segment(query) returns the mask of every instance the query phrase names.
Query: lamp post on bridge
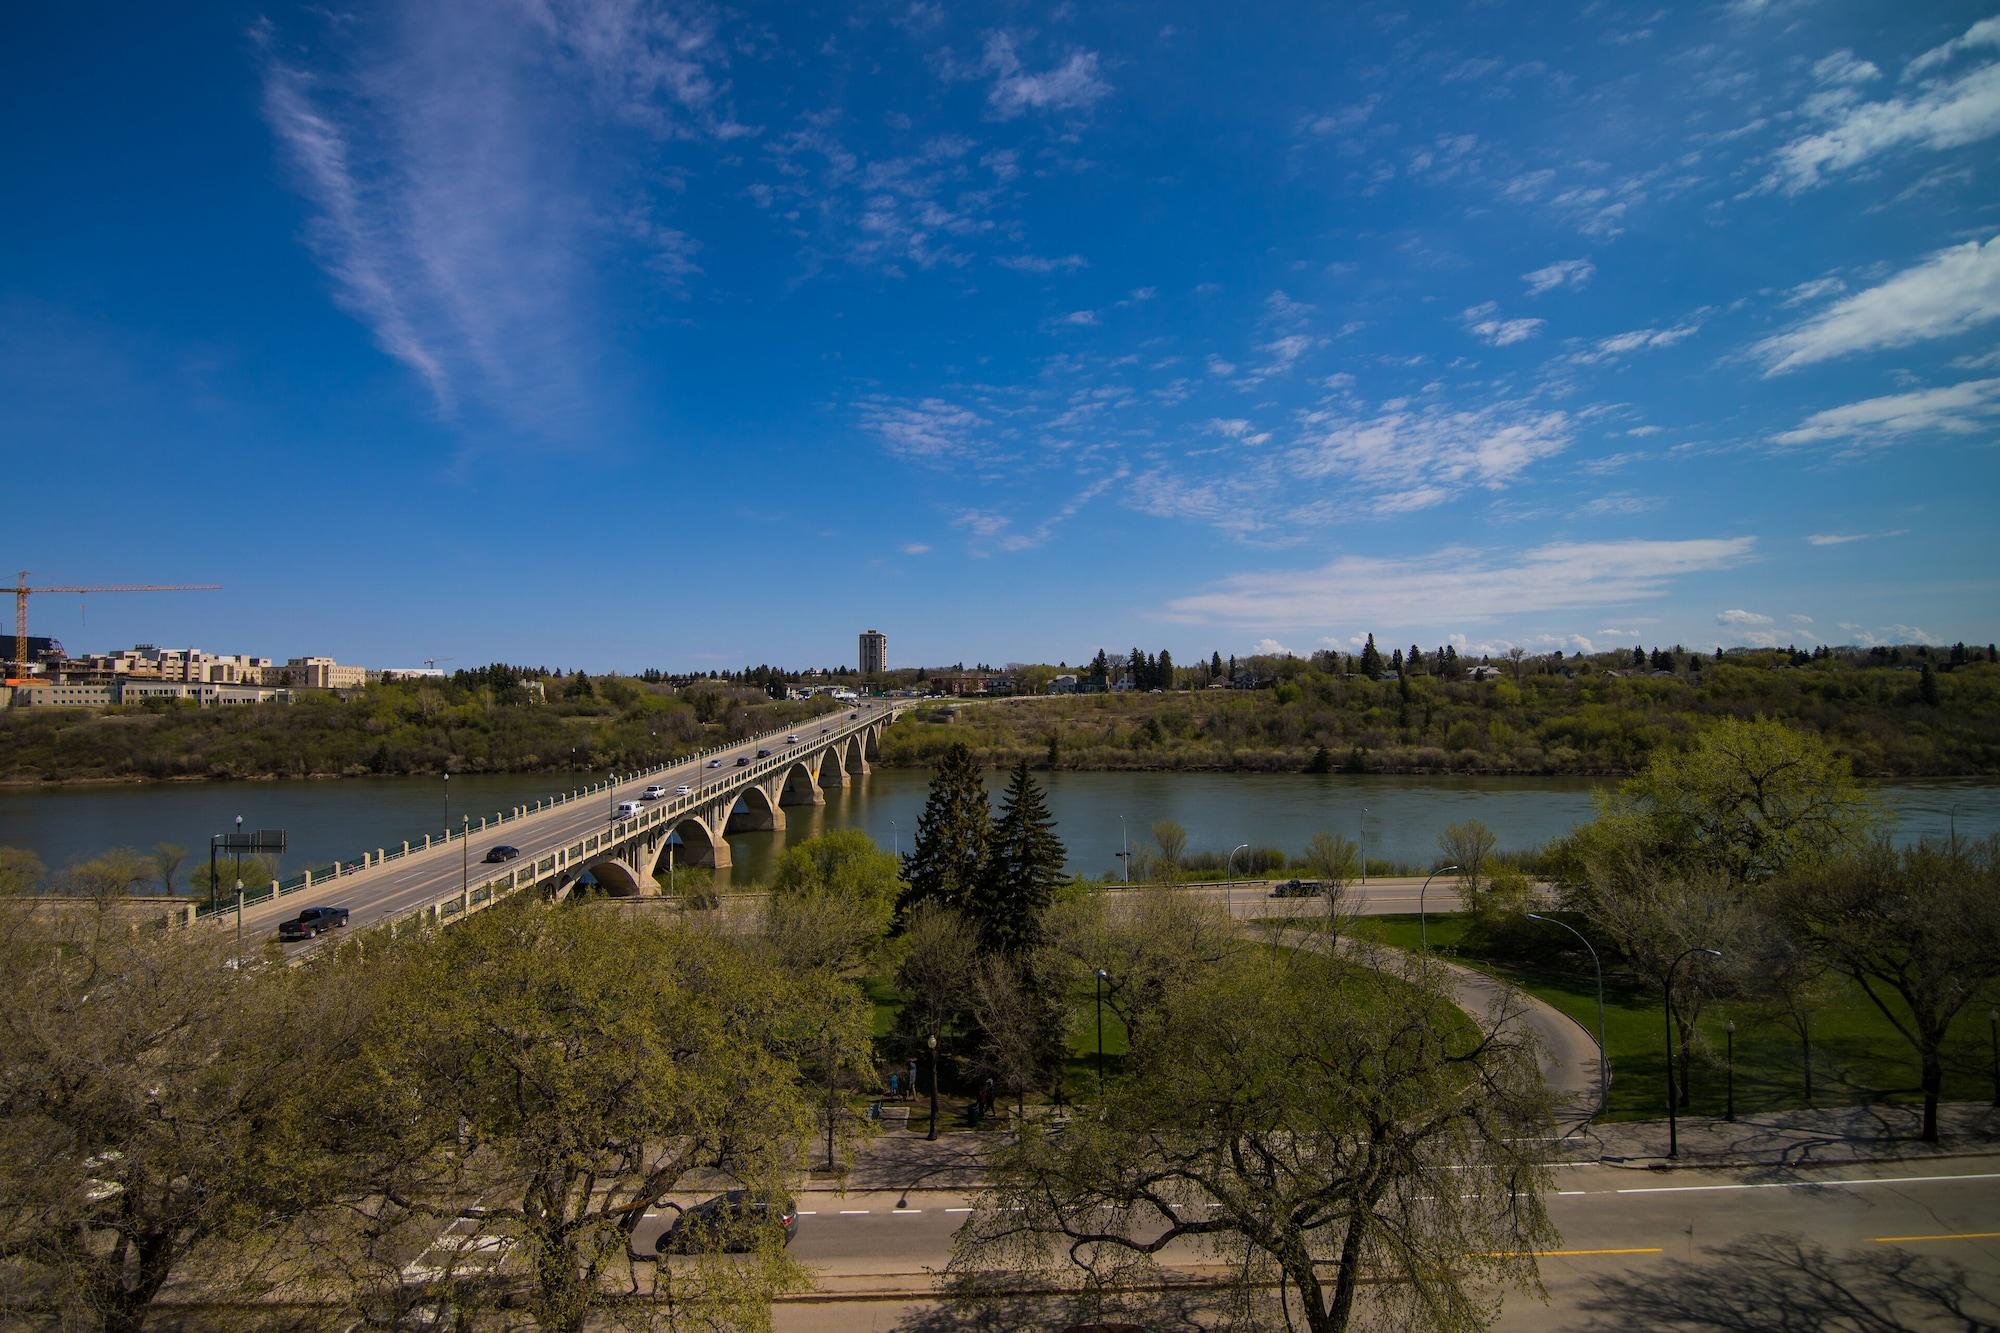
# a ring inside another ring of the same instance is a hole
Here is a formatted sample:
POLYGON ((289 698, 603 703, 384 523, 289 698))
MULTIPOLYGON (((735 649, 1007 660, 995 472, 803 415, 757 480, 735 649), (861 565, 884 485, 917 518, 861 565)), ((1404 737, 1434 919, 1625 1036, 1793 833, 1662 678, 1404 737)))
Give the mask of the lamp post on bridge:
POLYGON ((1127 836, 1126 817, 1121 813, 1118 817, 1121 825, 1121 852, 1117 854, 1121 860, 1122 874, 1126 883, 1131 883, 1129 842, 1127 836))
POLYGON ((448 835, 450 811, 450 791, 449 784, 451 775, 447 767, 443 775, 443 790, 444 824, 448 835))

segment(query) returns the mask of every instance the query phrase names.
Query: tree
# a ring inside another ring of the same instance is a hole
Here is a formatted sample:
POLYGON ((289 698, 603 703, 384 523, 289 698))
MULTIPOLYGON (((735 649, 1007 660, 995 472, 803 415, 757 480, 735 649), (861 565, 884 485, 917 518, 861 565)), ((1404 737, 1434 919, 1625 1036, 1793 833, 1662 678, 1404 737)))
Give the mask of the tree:
POLYGON ((1936 675, 1930 662, 1926 661, 1922 665, 1919 683, 1918 696, 1921 703, 1936 708, 1940 703, 1940 694, 1936 675))
POLYGON ((807 968, 821 968, 840 975, 851 974, 866 962, 887 934, 901 887, 897 859, 860 830, 836 830, 790 846, 779 860, 766 908, 766 932, 780 959, 807 968))
POLYGON ((1066 852, 1046 803, 1045 794, 1023 761, 1014 767, 988 842, 988 862, 970 909, 984 949, 1016 954, 1036 941, 1041 911, 1053 900, 1056 888, 1063 880, 1066 852))
POLYGON ((1339 835, 1320 830, 1310 839, 1303 855, 1303 860, 1313 878, 1319 881, 1327 905, 1329 937, 1338 938, 1358 914, 1358 905, 1349 902, 1349 886, 1362 870, 1357 844, 1339 835))
POLYGON ((1067 1050, 1070 978, 1060 958, 1038 949, 1017 959, 992 953, 981 958, 973 972, 970 998, 972 1015, 979 1032, 979 1064, 995 1078, 1001 1088, 1015 1090, 1018 1109, 1025 1115, 1025 1096, 1030 1089, 1052 1087, 1067 1050))
POLYGON ((1854 981, 1917 1053, 1924 1101, 1922 1137, 1929 1143, 1938 1140, 1937 1109, 1943 1086, 1942 1048, 1954 1017, 2000 974, 2000 838, 1973 844, 1929 840, 1899 851, 1884 836, 1839 861, 1802 868, 1779 886, 1778 901, 1792 932, 1834 968, 1854 981))
POLYGON ((1457 865, 1461 896, 1465 904, 1474 911, 1479 910, 1487 863, 1492 857, 1497 841, 1493 832, 1479 820, 1475 819, 1447 826, 1438 836, 1437 845, 1444 864, 1457 865))
POLYGON ((1585 856, 1637 865, 1672 865, 1719 872, 1735 884, 1756 883, 1797 863, 1835 855, 1863 844, 1873 810, 1846 763, 1823 739, 1774 721, 1722 718, 1706 727, 1685 746, 1655 752, 1641 771, 1599 802, 1599 819, 1580 832, 1578 844, 1585 856))
POLYGON ((32 893, 45 877, 46 871, 41 859, 31 850, 12 847, 0 847, 0 898, 32 893))
POLYGON ((1366 638, 1360 664, 1361 673, 1371 679, 1379 678, 1383 669, 1383 662, 1380 654, 1376 647, 1372 633, 1369 633, 1366 638))
MULTIPOLYGON (((8 1201, 0 1227, 0 1268, 16 1292, 29 1292, 65 1325, 139 1330, 160 1291, 196 1249, 211 1242, 274 1237, 316 1199, 332 1164, 317 1095, 358 1051, 354 1025, 309 1009, 310 987, 321 978, 303 971, 226 967, 227 944, 211 932, 139 933, 106 902, 96 910, 44 913, 30 900, 0 904, 0 1197, 8 1201)), ((259 1292, 272 1277, 254 1249, 225 1268, 232 1295, 259 1292)))
POLYGON ((1131 1034, 1151 1028, 1172 985, 1211 971, 1224 960, 1250 946, 1219 906, 1187 890, 1160 887, 1114 898, 1093 894, 1061 899, 1045 914, 1045 952, 1067 960, 1067 973, 1041 971, 1061 979, 1049 982, 1049 990, 1067 994, 1072 982, 1085 982, 1101 969, 1109 976, 1102 1002, 1131 1034))
MULTIPOLYGON (((527 1262, 531 1312, 538 1326, 579 1333, 632 1261, 632 1233, 663 1196, 703 1185, 717 1169, 761 1196, 775 1196, 801 1151, 812 1119, 797 1060, 811 1051, 814 1033, 799 1023, 800 994, 790 978, 716 932, 678 931, 622 914, 525 906, 484 912, 393 957, 394 974, 380 977, 392 995, 352 1093, 351 1115, 373 1124, 358 1150, 384 1155, 377 1172, 381 1193, 418 1218, 457 1218, 466 1200, 479 1199, 482 1230, 513 1242, 527 1262)), ((775 1240, 760 1242, 747 1264, 726 1274, 662 1273, 653 1296, 672 1312, 737 1326, 758 1321, 772 1295, 799 1280, 775 1240)))
POLYGON ((1213 679, 1222 676, 1222 664, 1219 651, 1214 651, 1211 655, 1209 667, 1209 677, 1213 679))
POLYGON ((1166 649, 1161 649, 1156 663, 1154 685, 1163 690, 1171 690, 1175 688, 1174 666, 1170 652, 1166 649))
POLYGON ((1032 1123, 991 1158, 996 1183, 955 1238, 948 1274, 967 1297, 1017 1281, 1024 1274, 1064 1273, 1093 1290, 1145 1278, 1153 1256, 1175 1242, 1194 1242, 1234 1272, 1241 1300, 1273 1277, 1296 1294, 1308 1328, 1324 1333, 1351 1327, 1364 1281, 1392 1323, 1449 1331, 1484 1328, 1498 1312, 1489 1284, 1536 1288, 1534 1253, 1555 1239, 1540 1200, 1550 1178, 1533 1140, 1547 1131, 1546 1099, 1531 1053, 1497 1030, 1468 1036, 1449 999, 1419 971, 1396 976, 1293 953, 1277 959, 1249 955, 1173 985, 1156 1027, 1134 1039, 1126 1077, 1109 1087, 1102 1106, 1055 1135, 1032 1123))
POLYGON ((1160 879, 1169 883, 1177 881, 1186 850, 1187 836, 1185 829, 1175 821, 1163 820, 1153 823, 1151 831, 1160 852, 1156 867, 1160 879))
POLYGON ((176 882, 187 855, 186 848, 169 842, 159 842, 153 849, 152 860, 163 894, 171 896, 177 892, 176 882))
POLYGON ((920 815, 911 852, 903 859, 902 876, 905 886, 896 904, 897 915, 904 918, 918 902, 934 901, 959 910, 968 906, 986 866, 990 828, 990 810, 980 766, 969 746, 955 742, 943 752, 933 773, 924 810, 920 815))

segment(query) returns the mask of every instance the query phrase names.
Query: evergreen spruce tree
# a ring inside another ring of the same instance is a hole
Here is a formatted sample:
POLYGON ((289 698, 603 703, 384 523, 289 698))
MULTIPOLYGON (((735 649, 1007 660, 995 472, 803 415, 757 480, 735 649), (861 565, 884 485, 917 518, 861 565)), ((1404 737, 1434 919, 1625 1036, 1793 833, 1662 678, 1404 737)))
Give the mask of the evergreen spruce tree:
POLYGON ((1919 685, 1919 697, 1922 703, 1936 707, 1940 702, 1939 688, 1931 663, 1925 662, 1922 667, 1919 685))
POLYGON ((1400 678, 1404 675, 1405 667, 1405 661, 1401 648, 1393 650, 1391 665, 1392 674, 1400 678))
POLYGON ((903 889, 897 900, 897 919, 901 920, 920 902, 933 901, 955 910, 965 910, 977 891, 986 864, 991 827, 989 806, 978 761, 969 747, 959 742, 945 749, 932 776, 926 805, 919 819, 912 851, 902 859, 903 889))
POLYGON ((1217 678, 1222 675, 1222 662, 1218 651, 1212 651, 1209 667, 1209 674, 1211 679, 1217 678))
POLYGON ((1019 956, 1037 942, 1041 914, 1064 879, 1065 848, 1055 831, 1042 788, 1032 779, 1025 761, 1013 768, 998 816, 989 835, 986 867, 969 913, 979 932, 982 949, 1019 956))
POLYGON ((1174 686, 1174 665, 1169 650, 1162 649, 1158 657, 1156 665, 1154 685, 1163 690, 1172 690, 1174 686))
POLYGON ((1366 637, 1360 665, 1361 673, 1371 679, 1378 679, 1382 673, 1383 663, 1371 632, 1366 637))

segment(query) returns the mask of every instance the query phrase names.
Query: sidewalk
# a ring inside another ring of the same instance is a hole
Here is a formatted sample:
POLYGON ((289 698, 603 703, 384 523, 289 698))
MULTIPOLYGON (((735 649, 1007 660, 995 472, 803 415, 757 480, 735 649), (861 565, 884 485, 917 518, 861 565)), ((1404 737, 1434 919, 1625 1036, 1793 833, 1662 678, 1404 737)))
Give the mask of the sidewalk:
POLYGON ((1944 1103, 1939 1108, 1940 1143, 1927 1145, 1918 1137, 1921 1127, 1921 1104, 1899 1104, 1741 1114, 1735 1122, 1706 1117, 1682 1117, 1679 1123, 1679 1158, 1667 1159, 1669 1128, 1666 1120, 1625 1122, 1583 1127, 1565 1141, 1588 1148, 1571 1148, 1572 1160, 1599 1161, 1607 1165, 1650 1168, 1785 1168, 1842 1163, 1916 1161, 2000 1153, 2000 1109, 1986 1103, 1944 1103))

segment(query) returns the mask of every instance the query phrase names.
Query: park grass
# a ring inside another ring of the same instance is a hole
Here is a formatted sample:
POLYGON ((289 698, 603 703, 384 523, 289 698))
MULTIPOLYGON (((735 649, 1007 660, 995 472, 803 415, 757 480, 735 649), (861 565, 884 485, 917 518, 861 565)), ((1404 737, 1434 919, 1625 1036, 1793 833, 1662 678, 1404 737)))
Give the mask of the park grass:
MULTIPOLYGON (((1726 1023, 1734 1019, 1735 1108, 1739 1114, 1805 1108, 1802 1052, 1797 1037, 1766 1003, 1716 1001, 1703 1009, 1686 1114, 1722 1115, 1727 1104, 1726 1023)), ((1819 1106, 1921 1102, 1916 1053, 1853 982, 1835 977, 1813 1019, 1813 1103, 1819 1106)), ((1608 1120, 1652 1119, 1665 1117, 1664 1009, 1656 992, 1614 969, 1605 976, 1605 1037, 1613 1072, 1608 1120)), ((1549 951, 1534 963, 1499 956, 1468 937, 1472 917, 1454 913, 1429 915, 1429 946, 1441 957, 1479 969, 1513 983, 1564 1012, 1594 1034, 1597 1023, 1596 989, 1590 959, 1572 939, 1554 926, 1549 951)), ((1995 1093, 1987 1014, 2000 995, 1989 989, 1960 1011, 1945 1050, 1945 1100, 1985 1100, 1995 1093)), ((1421 932, 1416 915, 1361 918, 1354 930, 1395 947, 1417 950, 1421 932)))

